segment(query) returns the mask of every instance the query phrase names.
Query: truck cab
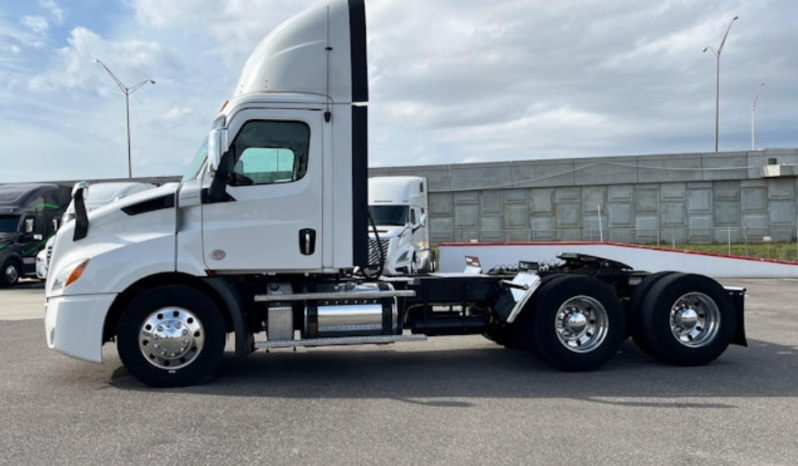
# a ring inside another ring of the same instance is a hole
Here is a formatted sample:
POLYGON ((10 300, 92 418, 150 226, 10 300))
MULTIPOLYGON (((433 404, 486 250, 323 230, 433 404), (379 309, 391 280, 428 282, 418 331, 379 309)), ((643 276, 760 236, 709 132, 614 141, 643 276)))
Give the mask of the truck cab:
POLYGON ((27 183, 0 185, 0 288, 16 285, 21 277, 35 276, 35 259, 37 254, 60 226, 60 220, 69 199, 69 189, 53 184, 27 183))
POLYGON ((412 176, 370 177, 368 187, 370 220, 374 223, 370 230, 369 247, 369 260, 371 264, 383 264, 382 270, 385 275, 395 275, 430 272, 434 270, 434 259, 429 247, 429 235, 427 225, 428 199, 427 178, 412 176))

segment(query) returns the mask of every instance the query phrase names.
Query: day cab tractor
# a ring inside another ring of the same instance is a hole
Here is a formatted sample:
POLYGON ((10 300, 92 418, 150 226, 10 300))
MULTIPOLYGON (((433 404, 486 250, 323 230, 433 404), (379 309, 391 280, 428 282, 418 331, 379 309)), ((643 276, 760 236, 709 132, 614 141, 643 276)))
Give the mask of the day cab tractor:
POLYGON ((368 95, 365 8, 363 0, 332 0, 283 22, 258 45, 246 63, 232 98, 223 106, 182 182, 145 191, 87 213, 80 188, 74 192, 76 219, 63 227, 56 237, 46 288, 45 334, 50 347, 75 358, 101 363, 103 343, 115 342, 123 365, 137 380, 157 388, 196 384, 215 374, 230 336, 235 356, 243 357, 258 349, 397 343, 422 340, 434 336, 481 334, 503 346, 523 349, 564 371, 594 370, 610 359, 628 336, 654 357, 677 365, 701 365, 715 360, 731 344, 745 344, 742 289, 725 288, 708 277, 678 272, 649 274, 608 259, 565 253, 551 264, 520 263, 518 270, 455 274, 421 273, 379 278, 369 262, 367 99, 368 95))

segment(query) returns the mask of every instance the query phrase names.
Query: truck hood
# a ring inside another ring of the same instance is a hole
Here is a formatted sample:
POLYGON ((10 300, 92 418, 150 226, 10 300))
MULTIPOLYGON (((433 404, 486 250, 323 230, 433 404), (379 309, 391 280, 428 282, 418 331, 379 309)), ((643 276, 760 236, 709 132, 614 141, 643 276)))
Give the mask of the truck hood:
MULTIPOLYGON (((176 218, 173 201, 169 204, 160 201, 174 199, 179 183, 171 183, 164 186, 135 194, 99 208, 88 213, 88 231, 85 237, 75 241, 74 236, 76 221, 72 220, 63 225, 56 235, 47 286, 48 297, 52 294, 50 277, 57 276, 60 271, 71 265, 86 259, 91 259, 94 267, 98 262, 94 258, 102 255, 106 255, 111 251, 136 243, 143 243, 166 237, 173 242, 176 226, 176 218)), ((112 264, 113 267, 130 267, 130 264, 112 264)))

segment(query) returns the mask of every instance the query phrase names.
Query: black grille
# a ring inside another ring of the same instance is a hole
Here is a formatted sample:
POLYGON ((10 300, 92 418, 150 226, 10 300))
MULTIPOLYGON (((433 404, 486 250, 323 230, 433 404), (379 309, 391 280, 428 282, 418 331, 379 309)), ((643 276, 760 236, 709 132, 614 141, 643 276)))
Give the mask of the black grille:
MULTIPOLYGON (((370 237, 369 240, 369 250, 368 254, 369 261, 369 265, 379 265, 381 258, 379 250, 377 246, 377 239, 370 237)), ((387 255, 390 239, 381 239, 380 241, 382 248, 382 258, 387 261, 387 255)))

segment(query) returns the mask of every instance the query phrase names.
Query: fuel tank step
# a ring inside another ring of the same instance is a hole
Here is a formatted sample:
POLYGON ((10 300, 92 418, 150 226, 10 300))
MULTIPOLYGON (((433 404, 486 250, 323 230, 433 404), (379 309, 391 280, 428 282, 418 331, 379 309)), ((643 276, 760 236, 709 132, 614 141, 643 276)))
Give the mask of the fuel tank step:
POLYGON ((409 342, 426 341, 427 335, 409 334, 411 335, 381 335, 369 336, 347 337, 321 338, 298 340, 289 340, 263 341, 255 342, 255 348, 262 349, 281 348, 304 347, 338 346, 351 345, 382 344, 388 344, 400 342, 409 342))

